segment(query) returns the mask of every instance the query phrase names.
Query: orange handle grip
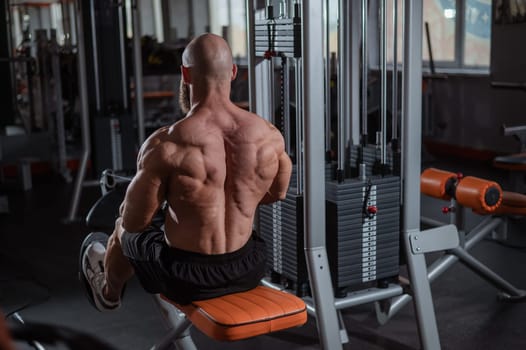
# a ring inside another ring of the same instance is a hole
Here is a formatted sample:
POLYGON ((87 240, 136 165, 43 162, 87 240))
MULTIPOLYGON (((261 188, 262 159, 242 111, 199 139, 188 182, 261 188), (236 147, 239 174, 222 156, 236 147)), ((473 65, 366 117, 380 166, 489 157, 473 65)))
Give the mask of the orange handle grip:
POLYGON ((427 168, 421 175, 421 192, 429 196, 441 199, 448 200, 452 198, 447 192, 447 188, 449 184, 453 184, 456 180, 457 176, 455 173, 445 171, 434 168, 427 168))
POLYGON ((472 210, 480 214, 485 214, 494 213, 501 204, 502 202, 502 188, 495 182, 474 177, 468 176, 461 180, 456 189, 456 198, 459 204, 463 206, 472 208, 472 210))

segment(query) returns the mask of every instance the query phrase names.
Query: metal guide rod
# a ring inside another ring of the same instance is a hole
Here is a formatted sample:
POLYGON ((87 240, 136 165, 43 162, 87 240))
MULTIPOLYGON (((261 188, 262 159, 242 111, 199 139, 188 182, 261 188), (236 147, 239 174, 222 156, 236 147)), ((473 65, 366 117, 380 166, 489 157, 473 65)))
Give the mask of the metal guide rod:
POLYGON ((140 34, 141 33, 140 26, 140 20, 138 12, 139 10, 139 0, 134 0, 132 3, 133 48, 135 84, 135 95, 137 119, 138 137, 139 145, 143 143, 145 139, 144 114, 143 78, 142 61, 140 34))
POLYGON ((351 44, 350 53, 350 74, 351 78, 349 97, 351 100, 351 104, 350 119, 351 117, 350 133, 353 145, 358 145, 360 142, 360 63, 361 13, 362 13, 361 9, 362 3, 359 1, 351 1, 348 7, 350 13, 348 17, 351 18, 350 29, 351 44))
POLYGON ((331 147, 331 131, 332 127, 331 122, 331 64, 330 37, 330 0, 324 0, 324 16, 325 20, 324 33, 325 59, 325 145, 326 151, 330 151, 331 147))
POLYGON ((323 122, 324 103, 323 94, 319 94, 319 82, 323 80, 323 47, 321 35, 323 35, 322 0, 304 0, 302 6, 302 59, 304 64, 303 71, 303 88, 305 95, 303 101, 305 152, 304 233, 305 237, 305 251, 310 283, 316 309, 316 318, 322 349, 342 349, 338 318, 334 302, 334 296, 325 243, 325 195, 324 140, 319 134, 324 127, 323 122))
MULTIPOLYGON (((94 75, 94 81, 95 95, 96 107, 98 113, 101 109, 100 90, 100 80, 99 67, 98 54, 97 33, 97 29, 95 23, 95 14, 94 1, 89 1, 90 5, 91 36, 92 42, 93 65, 94 75)), ((80 33, 84 36, 84 31, 82 27, 82 31, 77 30, 77 36, 78 38, 80 33)), ((79 1, 77 7, 81 8, 81 2, 79 1)), ((80 41, 79 37, 77 40, 80 41)))
POLYGON ((282 108, 283 112, 283 118, 285 142, 285 149, 288 154, 290 154, 291 147, 290 142, 291 142, 290 131, 291 133, 290 126, 290 80, 289 59, 285 57, 282 60, 282 64, 283 78, 282 83, 283 95, 283 104, 282 108))
POLYGON ((387 3, 386 0, 381 0, 380 7, 380 30, 381 34, 380 43, 381 87, 381 129, 380 148, 381 152, 380 159, 381 164, 386 164, 386 148, 387 116, 387 24, 386 7, 387 3))
MULTIPOLYGON (((406 41, 406 14, 407 4, 406 0, 402 0, 402 12, 401 19, 402 23, 401 27, 402 35, 402 40, 401 61, 402 65, 401 82, 400 84, 401 88, 401 92, 400 107, 401 113, 399 114, 400 124, 400 131, 399 139, 404 141, 405 135, 404 129, 406 104, 404 92, 406 82, 405 69, 406 64, 405 61, 406 53, 405 49, 406 41)), ((400 188, 401 186, 400 197, 400 204, 403 205, 405 200, 405 194, 403 190, 403 182, 405 170, 400 161, 400 175, 401 181, 400 188)), ((403 146, 400 140, 398 143, 400 153, 403 146)))
POLYGON ((268 77, 267 77, 269 81, 268 87, 269 87, 268 93, 269 99, 268 104, 270 116, 270 120, 275 126, 276 122, 275 107, 276 106, 275 101, 275 79, 274 75, 275 71, 275 66, 273 58, 271 58, 267 60, 268 64, 268 77))
POLYGON ((76 31, 77 37, 79 89, 81 119, 82 155, 79 168, 75 182, 73 195, 69 214, 67 220, 72 222, 75 218, 77 213, 82 187, 86 172, 91 150, 89 117, 88 104, 87 81, 86 66, 86 55, 84 43, 83 20, 82 11, 79 5, 79 0, 75 1, 76 19, 76 31))
POLYGON ((420 187, 413 185, 420 183, 421 158, 422 92, 421 82, 422 76, 422 29, 423 5, 421 1, 405 1, 404 26, 404 78, 403 95, 404 99, 403 142, 403 149, 402 166, 404 174, 402 192, 404 196, 403 221, 402 233, 407 260, 409 275, 414 296, 413 298, 422 348, 427 349, 440 349, 440 344, 432 299, 424 254, 412 254, 410 242, 412 234, 420 232, 420 187))
MULTIPOLYGON (((268 103, 270 115, 270 119, 272 124, 276 125, 275 110, 275 80, 274 75, 275 71, 275 67, 273 59, 271 55, 267 61, 268 63, 268 79, 269 83, 268 87, 269 89, 268 93, 269 99, 268 103)), ((268 21, 274 20, 274 16, 273 7, 271 1, 267 1, 267 13, 266 13, 268 21)), ((273 51, 273 47, 269 47, 268 49, 273 51)))
POLYGON ((362 13, 361 11, 362 19, 362 31, 361 29, 362 37, 362 72, 361 77, 362 81, 361 94, 362 114, 361 118, 362 122, 362 128, 361 132, 362 136, 362 144, 366 145, 367 141, 368 123, 367 118, 367 114, 368 110, 367 105, 368 72, 368 55, 367 53, 368 49, 367 45, 368 5, 368 0, 362 0, 362 13))
POLYGON ((247 31, 247 40, 248 72, 249 103, 249 108, 251 112, 256 113, 256 98, 255 75, 255 50, 254 46, 255 40, 255 36, 254 27, 255 23, 254 4, 254 0, 246 0, 247 31))
POLYGON ((393 59, 392 82, 392 139, 397 141, 398 137, 398 0, 393 0, 393 19, 392 17, 393 25, 393 59))
POLYGON ((349 137, 348 119, 350 118, 350 100, 349 96, 350 90, 350 66, 349 37, 350 33, 348 11, 349 5, 348 1, 342 0, 338 1, 339 19, 338 51, 339 55, 338 60, 338 104, 339 108, 338 113, 338 170, 342 171, 346 168, 345 150, 349 137))
POLYGON ((300 58, 294 58, 295 82, 295 91, 296 113, 296 173, 297 185, 296 192, 298 195, 303 193, 303 117, 302 119, 303 114, 302 77, 302 67, 300 58))
POLYGON ((121 4, 117 9, 118 13, 118 20, 120 37, 119 38, 119 46, 121 62, 121 81, 122 89, 123 105, 124 109, 128 109, 128 92, 129 88, 128 83, 126 65, 126 53, 124 43, 125 37, 123 14, 124 9, 124 5, 121 4))

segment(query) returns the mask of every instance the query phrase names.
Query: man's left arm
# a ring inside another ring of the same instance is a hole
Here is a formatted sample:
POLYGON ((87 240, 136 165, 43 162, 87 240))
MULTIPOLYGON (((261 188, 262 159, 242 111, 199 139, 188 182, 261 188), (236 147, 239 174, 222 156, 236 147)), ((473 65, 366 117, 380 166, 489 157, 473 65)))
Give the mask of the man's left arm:
POLYGON ((144 155, 144 159, 139 161, 138 171, 128 187, 124 201, 121 206, 122 226, 128 232, 138 233, 144 231, 150 224, 154 216, 165 200, 166 186, 165 164, 159 155, 152 152, 148 154, 144 155))

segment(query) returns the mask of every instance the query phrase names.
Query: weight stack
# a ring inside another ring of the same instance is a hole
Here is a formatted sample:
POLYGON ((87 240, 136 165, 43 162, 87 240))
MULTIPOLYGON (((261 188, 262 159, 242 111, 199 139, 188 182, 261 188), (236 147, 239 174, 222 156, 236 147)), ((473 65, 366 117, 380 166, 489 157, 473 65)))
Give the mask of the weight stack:
POLYGON ((349 287, 399 275, 400 193, 400 178, 396 176, 373 176, 365 180, 351 179, 341 183, 330 181, 326 183, 326 194, 327 234, 326 238, 328 255, 335 292, 338 297, 345 295, 349 287), (374 208, 375 214, 370 215, 369 208, 374 208))
MULTIPOLYGON (((259 209, 259 230, 261 237, 266 241, 267 257, 267 264, 272 276, 276 278, 275 282, 279 282, 283 279, 298 296, 304 296, 308 294, 308 273, 305 260, 304 245, 303 195, 297 194, 297 179, 296 175, 297 169, 296 165, 293 165, 289 190, 285 200, 268 205, 261 205, 259 209)), ((325 165, 325 174, 326 180, 333 179, 335 166, 329 163, 325 165)))
POLYGON ((295 194, 295 188, 290 188, 285 200, 268 205, 261 205, 259 211, 259 233, 266 243, 267 255, 267 265, 271 272, 272 277, 278 279, 276 282, 281 282, 284 278, 290 289, 294 290, 298 296, 303 296, 307 294, 308 290, 308 275, 305 258, 304 249, 303 220, 303 196, 295 194))
MULTIPOLYGON (((350 156, 350 160, 351 168, 357 169, 359 166, 359 155, 360 149, 363 149, 363 163, 366 164, 366 176, 370 176, 374 174, 374 165, 380 162, 380 148, 374 145, 361 146, 353 145, 351 148, 350 156)), ((393 155, 391 151, 388 151, 386 159, 386 164, 389 168, 393 169, 393 155)))
POLYGON ((274 51, 276 56, 283 57, 301 57, 301 53, 302 49, 301 44, 301 18, 297 17, 289 18, 266 20, 256 20, 254 29, 255 35, 255 55, 258 57, 267 57, 266 54, 270 51, 274 51))

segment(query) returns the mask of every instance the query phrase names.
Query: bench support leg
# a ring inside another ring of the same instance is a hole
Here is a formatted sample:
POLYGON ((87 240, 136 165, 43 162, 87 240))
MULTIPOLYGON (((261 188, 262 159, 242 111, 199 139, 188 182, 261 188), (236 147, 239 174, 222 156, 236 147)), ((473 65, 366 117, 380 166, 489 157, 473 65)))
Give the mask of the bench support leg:
POLYGON ((163 300, 159 295, 155 295, 154 299, 159 307, 168 327, 171 331, 158 343, 150 350, 170 350, 174 349, 181 350, 197 350, 196 346, 191 338, 189 330, 192 325, 190 321, 185 315, 172 305, 163 300))

